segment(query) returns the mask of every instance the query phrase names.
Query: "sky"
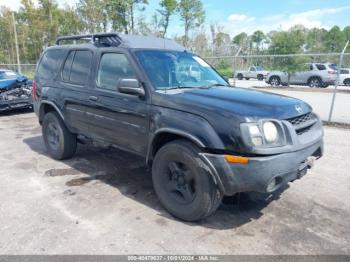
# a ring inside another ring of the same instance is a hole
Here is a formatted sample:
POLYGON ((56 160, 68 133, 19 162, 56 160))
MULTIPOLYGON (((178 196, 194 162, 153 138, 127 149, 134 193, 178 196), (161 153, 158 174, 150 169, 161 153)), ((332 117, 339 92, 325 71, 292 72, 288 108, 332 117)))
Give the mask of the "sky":
MULTIPOLYGON (((252 33, 257 30, 268 32, 272 30, 288 30, 292 25, 301 24, 308 28, 318 27, 328 29, 337 24, 341 28, 350 25, 350 0, 284 0, 278 1, 266 0, 262 1, 256 0, 202 0, 206 15, 206 25, 217 24, 222 26, 224 32, 235 35, 243 31, 248 33, 252 33)), ((182 24, 178 17, 174 17, 169 31, 169 36, 181 35, 183 30, 182 24)), ((144 16, 150 18, 158 7, 159 1, 155 0, 149 0, 149 5, 143 13, 144 16)), ((18 9, 20 5, 20 0, 0 0, 0 6, 4 5, 14 10, 18 9)), ((78 0, 56 0, 60 6, 70 5, 71 6, 75 5, 78 0)))

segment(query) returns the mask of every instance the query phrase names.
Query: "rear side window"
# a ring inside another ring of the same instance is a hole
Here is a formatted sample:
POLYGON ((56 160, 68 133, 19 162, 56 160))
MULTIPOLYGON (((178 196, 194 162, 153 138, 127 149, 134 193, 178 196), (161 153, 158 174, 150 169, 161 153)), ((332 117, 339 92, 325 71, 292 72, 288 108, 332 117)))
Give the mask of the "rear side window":
POLYGON ((92 57, 92 53, 89 51, 81 50, 77 50, 79 51, 71 51, 68 56, 65 62, 62 73, 62 78, 64 81, 72 83, 72 84, 83 85, 85 84, 90 72, 92 57))
POLYGON ((341 69, 340 72, 340 74, 349 74, 350 72, 350 71, 345 69, 341 69))
POLYGON ((321 64, 316 64, 317 69, 321 71, 324 70, 326 70, 326 66, 321 64))
POLYGON ((62 61, 63 53, 65 52, 62 50, 57 50, 49 50, 45 52, 42 58, 38 67, 37 74, 38 72, 38 77, 42 79, 51 79, 55 78, 55 77, 59 71, 62 61))
POLYGON ((132 67, 127 58, 124 54, 114 53, 105 53, 102 57, 100 63, 97 76, 96 83, 99 88, 111 90, 117 91, 117 84, 120 79, 124 79, 137 78, 132 67))

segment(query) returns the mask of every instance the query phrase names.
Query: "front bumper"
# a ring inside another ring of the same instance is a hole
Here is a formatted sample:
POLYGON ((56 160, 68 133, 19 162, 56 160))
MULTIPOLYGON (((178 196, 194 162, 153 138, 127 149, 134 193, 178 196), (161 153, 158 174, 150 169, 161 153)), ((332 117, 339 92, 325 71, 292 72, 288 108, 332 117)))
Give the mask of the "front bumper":
POLYGON ((312 156, 318 158, 323 155, 323 140, 321 139, 313 145, 298 151, 269 156, 255 157, 249 158, 249 164, 234 164, 226 162, 224 155, 220 155, 205 153, 201 153, 200 156, 205 163, 209 166, 219 188, 223 191, 224 195, 233 195, 240 192, 256 191, 257 192, 271 192, 276 190, 285 184, 300 177, 305 174, 308 167, 306 160, 312 156), (271 183, 273 181, 277 184, 271 188, 271 183))
POLYGON ((30 98, 24 98, 26 99, 22 99, 4 100, 0 101, 0 112, 8 111, 10 110, 24 108, 28 108, 33 106, 32 99, 30 98))

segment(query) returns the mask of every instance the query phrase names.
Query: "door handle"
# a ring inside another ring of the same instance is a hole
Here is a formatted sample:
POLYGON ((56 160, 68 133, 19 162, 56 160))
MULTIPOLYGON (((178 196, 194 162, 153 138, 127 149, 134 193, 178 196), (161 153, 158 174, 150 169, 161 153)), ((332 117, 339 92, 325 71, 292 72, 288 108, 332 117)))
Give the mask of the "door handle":
POLYGON ((89 100, 93 101, 97 101, 98 99, 98 97, 94 96, 89 96, 89 100))

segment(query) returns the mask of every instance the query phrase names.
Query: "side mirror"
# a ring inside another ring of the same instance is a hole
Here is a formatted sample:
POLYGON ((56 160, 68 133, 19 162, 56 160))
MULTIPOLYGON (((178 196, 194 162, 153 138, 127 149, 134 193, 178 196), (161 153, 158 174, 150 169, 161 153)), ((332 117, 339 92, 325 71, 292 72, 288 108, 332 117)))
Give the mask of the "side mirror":
POLYGON ((117 88, 120 93, 123 93, 131 95, 143 96, 145 95, 145 91, 144 90, 137 79, 120 79, 118 83, 117 88))

